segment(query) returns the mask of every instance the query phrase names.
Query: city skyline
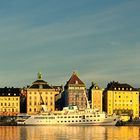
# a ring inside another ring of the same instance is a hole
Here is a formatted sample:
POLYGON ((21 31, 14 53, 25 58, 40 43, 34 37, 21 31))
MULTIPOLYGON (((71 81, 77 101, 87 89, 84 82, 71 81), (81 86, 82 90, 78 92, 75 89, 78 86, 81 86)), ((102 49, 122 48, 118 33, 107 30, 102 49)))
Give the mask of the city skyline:
POLYGON ((0 26, 0 63, 1 67, 0 76, 1 78, 0 83, 0 87, 7 86, 12 86, 19 87, 30 85, 37 77, 37 72, 42 72, 44 80, 53 85, 64 85, 69 79, 73 71, 77 71, 81 80, 89 87, 92 81, 99 84, 99 86, 104 87, 111 81, 118 81, 122 83, 127 83, 135 87, 140 87, 140 64, 139 59, 140 43, 139 39, 140 33, 139 6, 140 2, 139 0, 131 1, 124 1, 120 0, 116 1, 110 1, 84 0, 70 1, 66 0, 40 1, 35 0, 25 1, 14 0, 10 2, 0 2, 0 15, 1 19, 0 26))

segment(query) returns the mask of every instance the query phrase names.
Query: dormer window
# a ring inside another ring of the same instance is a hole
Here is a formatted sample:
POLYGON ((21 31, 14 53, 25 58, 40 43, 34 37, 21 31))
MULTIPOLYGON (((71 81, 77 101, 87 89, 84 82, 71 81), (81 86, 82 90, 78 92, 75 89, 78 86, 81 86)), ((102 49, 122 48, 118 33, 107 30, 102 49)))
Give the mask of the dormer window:
POLYGON ((39 89, 42 89, 43 87, 43 85, 39 85, 39 89))
POLYGON ((78 84, 78 81, 76 79, 75 84, 78 84))

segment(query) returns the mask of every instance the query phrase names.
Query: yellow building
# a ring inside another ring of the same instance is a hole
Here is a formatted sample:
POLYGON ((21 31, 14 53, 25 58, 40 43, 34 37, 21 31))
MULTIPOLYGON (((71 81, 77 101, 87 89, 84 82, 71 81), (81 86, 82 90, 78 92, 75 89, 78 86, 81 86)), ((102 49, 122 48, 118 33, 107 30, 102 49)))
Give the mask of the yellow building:
POLYGON ((20 89, 18 88, 0 88, 0 115, 3 116, 14 116, 20 113, 20 89))
POLYGON ((112 82, 108 84, 106 90, 104 92, 104 110, 110 115, 114 113, 124 116, 130 116, 134 118, 137 117, 139 117, 139 93, 136 89, 131 86, 127 84, 121 84, 117 82, 112 82))
POLYGON ((96 84, 92 83, 91 87, 90 87, 91 101, 91 107, 94 109, 99 109, 97 110, 102 111, 102 104, 103 106, 102 101, 103 89, 102 89, 96 84))
POLYGON ((48 85, 48 83, 43 80, 42 81, 42 76, 39 72, 38 75, 38 79, 34 82, 33 83, 31 86, 26 89, 27 91, 27 114, 36 114, 42 111, 42 106, 40 105, 45 105, 45 106, 48 111, 54 111, 55 109, 55 97, 58 93, 59 95, 59 90, 55 89, 57 88, 53 88, 53 87, 48 85))

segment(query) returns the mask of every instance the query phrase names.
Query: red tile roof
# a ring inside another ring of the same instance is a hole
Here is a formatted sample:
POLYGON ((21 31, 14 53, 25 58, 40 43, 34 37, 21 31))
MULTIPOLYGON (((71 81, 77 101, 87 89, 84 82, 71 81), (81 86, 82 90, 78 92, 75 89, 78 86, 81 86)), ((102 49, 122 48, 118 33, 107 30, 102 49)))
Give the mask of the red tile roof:
POLYGON ((85 85, 79 78, 77 74, 74 72, 73 73, 71 77, 67 83, 68 84, 76 84, 85 85))

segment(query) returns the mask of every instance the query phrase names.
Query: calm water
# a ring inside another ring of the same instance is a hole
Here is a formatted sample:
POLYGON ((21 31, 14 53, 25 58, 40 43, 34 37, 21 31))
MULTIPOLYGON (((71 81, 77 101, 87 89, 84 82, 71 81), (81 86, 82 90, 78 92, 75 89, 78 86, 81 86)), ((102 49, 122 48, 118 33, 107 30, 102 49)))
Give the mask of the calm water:
POLYGON ((140 140, 140 127, 124 127, 106 126, 108 127, 100 126, 76 126, 25 126, 0 126, 0 140, 140 140))

